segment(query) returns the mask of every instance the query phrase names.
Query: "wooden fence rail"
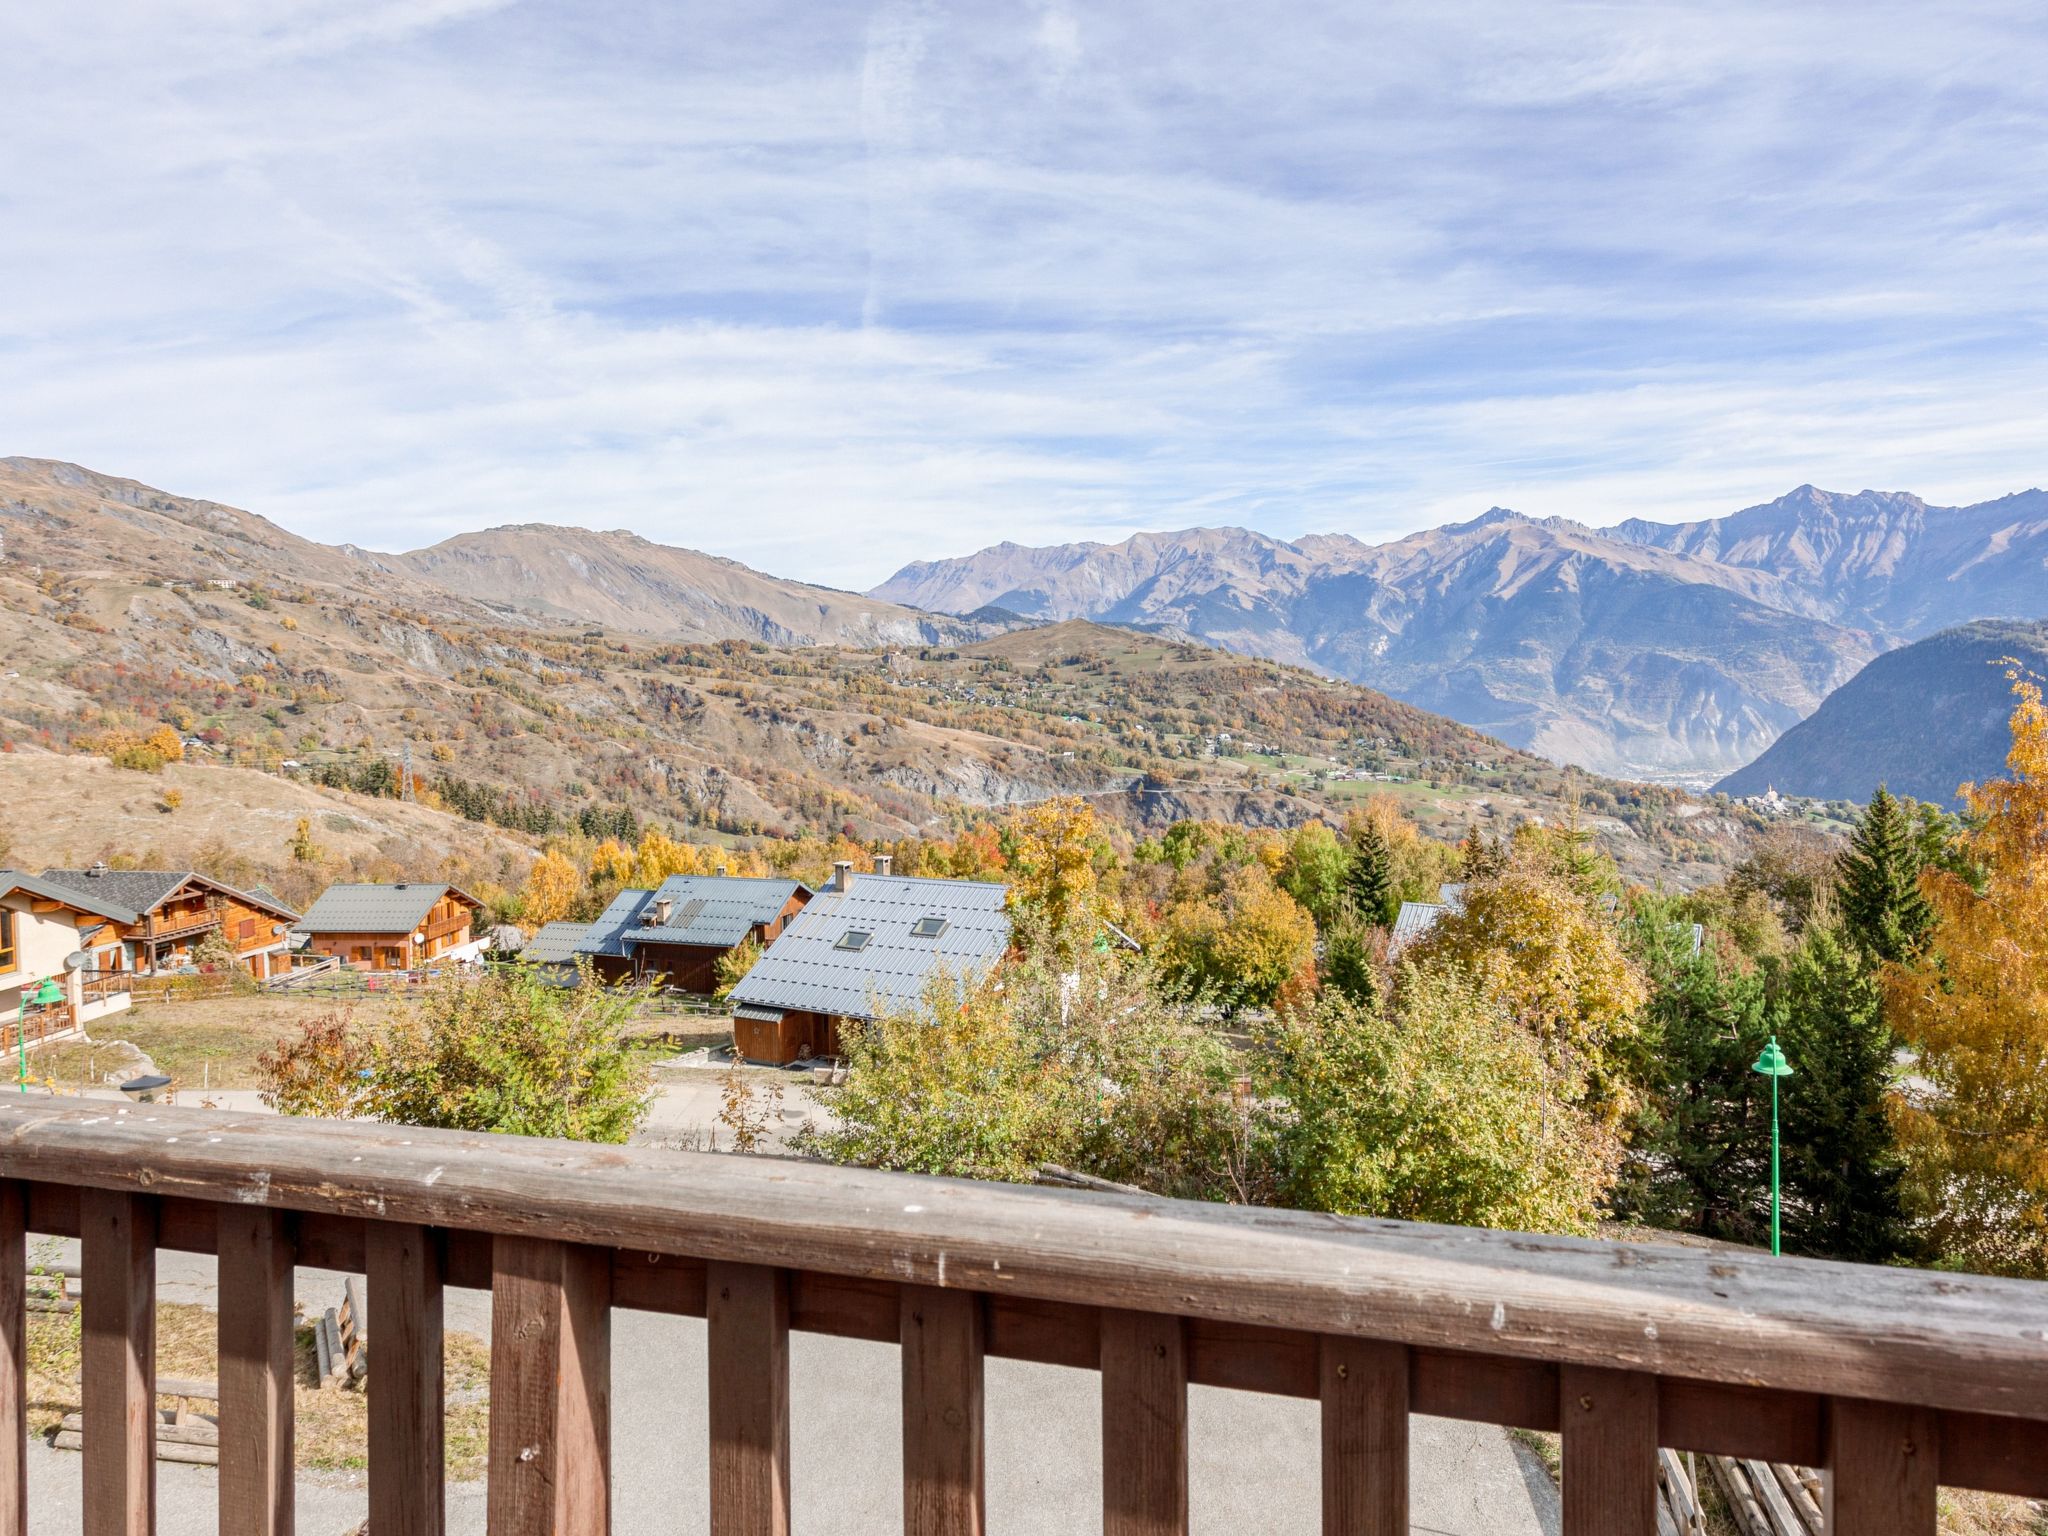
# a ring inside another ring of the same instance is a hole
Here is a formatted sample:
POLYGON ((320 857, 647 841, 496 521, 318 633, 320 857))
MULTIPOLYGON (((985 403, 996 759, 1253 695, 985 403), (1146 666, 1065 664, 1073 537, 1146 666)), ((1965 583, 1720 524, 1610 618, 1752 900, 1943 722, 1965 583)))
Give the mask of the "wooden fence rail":
POLYGON ((609 1318, 617 1307, 707 1318, 713 1536, 780 1536, 790 1528, 789 1333, 802 1330, 900 1345, 905 1531, 921 1536, 984 1529, 984 1360, 992 1355, 1098 1371, 1102 1389, 1104 1532, 1148 1536, 1186 1530, 1190 1383, 1320 1399, 1324 1530, 1344 1536, 1406 1532, 1408 1417, 1415 1412, 1562 1432, 1567 1536, 1641 1536, 1655 1529, 1660 1447, 1824 1469, 1827 1530, 1869 1536, 1934 1532, 1937 1483, 2048 1497, 2048 1286, 2033 1283, 893 1175, 779 1160, 618 1148, 153 1106, 0 1104, 0 1536, 25 1531, 23 1476, 23 1237, 30 1231, 83 1238, 86 1531, 93 1536, 150 1529, 154 1253, 160 1247, 222 1256, 221 1529, 269 1533, 291 1529, 290 1273, 295 1264, 366 1273, 374 1358, 369 1376, 371 1530, 439 1535, 443 1286, 493 1290, 488 1519, 493 1536, 609 1531, 609 1318))

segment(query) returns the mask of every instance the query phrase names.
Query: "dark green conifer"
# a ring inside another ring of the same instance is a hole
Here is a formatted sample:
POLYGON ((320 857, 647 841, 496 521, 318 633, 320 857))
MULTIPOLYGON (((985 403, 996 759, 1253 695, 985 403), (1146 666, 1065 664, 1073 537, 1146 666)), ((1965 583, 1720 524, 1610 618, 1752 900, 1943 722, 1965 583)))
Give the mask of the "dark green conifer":
POLYGON ((1779 1039, 1795 1073, 1781 1081, 1785 1250, 1879 1263, 1900 1255, 1907 1237, 1899 1187, 1902 1168, 1884 1103, 1894 1081, 1894 1038, 1883 1020, 1878 986, 1869 970, 1831 926, 1812 924, 1798 949, 1776 968, 1773 989, 1784 1015, 1779 1039))
POLYGON ((1919 889, 1922 860, 1919 826, 1883 785, 1879 786, 1839 863, 1837 897, 1847 938, 1871 962, 1902 962, 1919 951, 1932 927, 1933 912, 1919 889))
POLYGON ((1390 927, 1399 910, 1399 898, 1395 887, 1392 852, 1386 838, 1374 824, 1367 822, 1358 832, 1353 843, 1350 865, 1346 873, 1345 894, 1358 917, 1369 924, 1390 927))

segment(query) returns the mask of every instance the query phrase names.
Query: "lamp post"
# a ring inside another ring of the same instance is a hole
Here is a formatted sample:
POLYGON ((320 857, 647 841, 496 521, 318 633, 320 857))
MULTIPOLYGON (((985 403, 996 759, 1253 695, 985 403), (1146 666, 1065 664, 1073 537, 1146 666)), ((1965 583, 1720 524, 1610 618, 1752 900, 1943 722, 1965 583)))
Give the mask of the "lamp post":
POLYGON ((1770 1078, 1772 1097, 1771 1227, 1771 1245, 1774 1256, 1780 1254, 1780 1153, 1778 1080, 1793 1073, 1773 1034, 1751 1069, 1770 1078))
POLYGON ((48 977, 32 993, 25 987, 21 993, 17 1016, 18 1080, 20 1093, 26 1094, 27 1082, 25 1039, 25 1022, 26 1008, 32 1002, 40 1007, 63 1001, 65 995, 53 977, 48 977))

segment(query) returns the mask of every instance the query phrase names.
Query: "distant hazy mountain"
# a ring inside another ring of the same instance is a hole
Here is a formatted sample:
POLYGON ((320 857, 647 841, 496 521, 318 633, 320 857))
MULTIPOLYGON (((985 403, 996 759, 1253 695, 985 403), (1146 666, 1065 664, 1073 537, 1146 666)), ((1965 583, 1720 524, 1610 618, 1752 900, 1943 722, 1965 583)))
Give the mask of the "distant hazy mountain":
POLYGON ((633 533, 526 523, 458 535, 429 548, 394 556, 357 552, 361 558, 384 569, 398 569, 499 610, 685 640, 744 638, 782 646, 824 644, 929 644, 965 640, 1000 631, 1004 624, 961 621, 912 611, 896 603, 768 576, 736 562, 691 550, 653 543, 633 533))
POLYGON ((1938 803, 1953 803, 1960 783, 1995 778, 2003 772, 2010 739, 2007 724, 2014 703, 2003 660, 2009 656, 2037 674, 2048 675, 2048 622, 1985 621, 1950 629, 1879 657, 1826 699, 1810 718, 1793 727, 1756 761, 1723 779, 1716 788, 1735 795, 1757 794, 1772 786, 1782 793, 1863 801, 1881 781, 1896 793, 1938 803))
POLYGON ((1739 568, 1768 572, 1811 600, 1815 611, 1835 620, 1897 636, 1918 636, 1985 617, 2035 618, 2048 614, 2048 492, 2033 490, 1966 507, 1931 507, 1912 494, 1865 491, 1850 497, 1803 486, 1783 498, 1718 519, 1669 526, 1632 519, 1611 530, 1620 537, 1739 568))
POLYGON ((1666 526, 1637 520, 1603 532, 1562 518, 1535 520, 1504 510, 1374 547, 1340 534, 1283 541, 1243 529, 1206 529, 1035 549, 1006 543, 963 558, 911 564, 874 590, 874 596, 956 614, 989 605, 1032 617, 1161 624, 1223 647, 1308 664, 1447 715, 1549 756, 1613 774, 1716 774, 1750 760, 1879 652, 1963 616, 2033 618, 2048 610, 2048 497, 2036 491, 1964 509, 1929 508, 1916 497, 1868 492, 1846 498, 1804 487, 1777 501, 1710 522, 1666 526))

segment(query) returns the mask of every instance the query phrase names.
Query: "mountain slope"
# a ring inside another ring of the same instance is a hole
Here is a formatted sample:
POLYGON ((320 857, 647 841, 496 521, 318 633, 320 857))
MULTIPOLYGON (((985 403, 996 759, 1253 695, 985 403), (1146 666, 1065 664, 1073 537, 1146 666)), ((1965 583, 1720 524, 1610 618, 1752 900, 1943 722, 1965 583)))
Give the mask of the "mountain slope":
POLYGON ((943 643, 990 632, 988 627, 912 611, 894 603, 770 577, 730 560, 649 541, 636 535, 528 523, 463 534, 423 550, 392 556, 361 554, 364 560, 386 570, 400 570, 510 615, 528 615, 563 623, 593 625, 683 640, 750 639, 781 646, 943 643))
POLYGON ((1767 788, 1815 798, 1865 800, 1879 782, 1924 802, 1955 803, 1958 784, 2001 775, 2009 743, 2007 720, 2014 705, 2003 659, 2011 657, 2038 675, 2048 674, 2048 622, 1985 621, 1948 630, 1880 656, 1827 698, 1812 716, 1789 730, 1754 762, 1721 781, 1715 789, 1738 796, 1762 793, 1767 788))
POLYGON ((1876 640, 1821 617, 1818 603, 1774 572, 1722 565, 1555 519, 1534 520, 1497 508, 1483 517, 1375 547, 1338 535, 1284 542, 1238 528, 1136 536, 1117 545, 1069 545, 1034 551, 1009 544, 956 560, 914 564, 876 589, 876 595, 954 612, 989 603, 1033 616, 1161 625, 1232 649, 1311 665, 1471 724, 1520 747, 1610 773, 1719 771, 1753 756, 1876 652, 1876 640))
MULTIPOLYGON (((1164 636, 1078 623, 1018 630, 963 644, 869 648, 682 642, 504 612, 429 582, 424 573, 296 539, 247 514, 58 466, 15 466, 0 486, 0 752, 30 784, 43 764, 66 807, 64 863, 162 832, 171 841, 216 820, 238 857, 278 859, 289 800, 248 793, 255 820, 231 814, 237 793, 198 769, 278 775, 386 805, 408 760, 421 803, 542 836, 571 825, 604 836, 626 810, 702 837, 742 840, 759 833, 884 839, 957 826, 962 814, 1076 792, 1113 819, 1148 828, 1193 815, 1252 825, 1292 825, 1388 793, 1443 836, 1579 807, 1634 877, 1683 883, 1708 876, 1739 848, 1747 823, 1665 790, 1574 777, 1452 721, 1323 675, 1164 636), (163 722, 192 742, 189 763, 157 775, 104 765, 107 754, 163 722)), ((408 841, 386 817, 352 857, 404 861, 408 841)), ((518 850, 478 830, 500 864, 518 850)), ((339 826, 315 814, 316 838, 339 826)))

